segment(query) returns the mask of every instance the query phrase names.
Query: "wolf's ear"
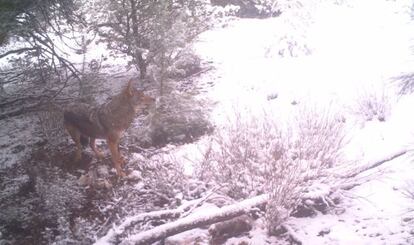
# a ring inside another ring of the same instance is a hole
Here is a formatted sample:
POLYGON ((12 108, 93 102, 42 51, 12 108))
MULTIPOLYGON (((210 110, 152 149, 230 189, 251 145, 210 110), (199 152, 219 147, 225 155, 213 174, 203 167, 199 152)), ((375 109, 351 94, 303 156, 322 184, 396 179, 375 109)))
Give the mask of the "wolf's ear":
POLYGON ((127 95, 132 96, 133 94, 133 86, 132 84, 134 80, 132 79, 131 78, 128 82, 126 89, 126 91, 127 95))

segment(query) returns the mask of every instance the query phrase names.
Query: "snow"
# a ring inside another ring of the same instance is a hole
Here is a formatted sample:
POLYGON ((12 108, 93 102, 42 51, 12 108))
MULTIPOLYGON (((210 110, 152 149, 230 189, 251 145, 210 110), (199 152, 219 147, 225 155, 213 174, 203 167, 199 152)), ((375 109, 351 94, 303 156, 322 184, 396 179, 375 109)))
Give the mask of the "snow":
MULTIPOLYGON (((347 5, 336 5, 328 2, 320 3, 312 8, 313 12, 305 16, 282 15, 276 18, 260 20, 242 19, 230 23, 228 27, 207 32, 202 35, 196 47, 203 58, 212 61, 216 68, 216 74, 212 75, 217 82, 210 96, 220 102, 214 114, 216 122, 225 121, 222 117, 230 107, 262 108, 268 106, 267 95, 277 93, 279 103, 286 107, 293 101, 305 97, 310 97, 323 101, 346 101, 357 90, 364 86, 369 87, 372 83, 381 84, 387 82, 390 76, 409 68, 412 63, 410 48, 411 33, 408 15, 395 14, 393 5, 400 6, 394 3, 383 1, 379 4, 369 0, 370 4, 363 4, 351 2, 347 5), (303 46, 309 47, 311 54, 299 54, 295 57, 279 57, 279 52, 284 49, 286 37, 293 39, 296 43, 293 49, 298 49, 303 46), (369 12, 369 18, 364 17, 369 12)), ((401 8, 405 9, 406 1, 401 8)))
MULTIPOLYGON (((196 47, 203 58, 212 62, 216 69, 204 78, 216 80, 214 88, 210 92, 210 97, 219 102, 213 113, 213 120, 218 126, 228 122, 228 115, 235 110, 246 110, 250 112, 276 109, 281 118, 290 118, 289 114, 294 113, 296 107, 291 105, 292 100, 307 104, 310 100, 320 106, 332 106, 345 116, 349 129, 350 141, 346 149, 346 157, 358 164, 366 163, 390 153, 406 148, 411 149, 414 135, 414 125, 412 113, 413 96, 398 97, 392 78, 411 70, 414 62, 411 47, 413 35, 413 23, 410 16, 412 1, 377 1, 342 1, 341 5, 326 1, 317 3, 304 15, 284 14, 277 18, 261 20, 242 19, 231 22, 226 28, 209 31, 202 35, 196 47), (366 92, 378 93, 385 90, 390 107, 385 122, 362 120, 355 109, 358 99, 366 92), (286 41, 290 38, 297 42, 291 55, 280 56, 280 51, 286 49, 286 41), (268 95, 278 95, 275 99, 268 101, 268 95), (303 47, 309 48, 309 53, 304 52, 303 47)), ((381 167, 378 179, 367 182, 344 194, 345 213, 321 215, 310 218, 291 218, 288 223, 306 244, 405 244, 414 238, 410 227, 402 221, 412 203, 403 193, 414 173, 414 169, 409 158, 401 157, 381 167), (328 234, 317 236, 322 231, 328 231, 328 234)), ((263 242, 261 232, 252 231, 250 243, 256 238, 263 242)))
POLYGON ((412 179, 413 167, 409 160, 403 158, 386 163, 381 169, 380 178, 367 182, 348 193, 344 193, 346 196, 345 201, 338 206, 345 208, 345 213, 320 215, 310 218, 290 218, 289 225, 295 229, 296 233, 306 241, 311 241, 312 244, 406 244, 412 237, 410 234, 412 228, 403 226, 403 218, 411 215, 407 211, 410 206, 412 206, 412 202, 404 196, 402 191, 406 186, 406 181, 412 179), (330 232, 323 236, 318 236, 319 232, 326 230, 330 232))

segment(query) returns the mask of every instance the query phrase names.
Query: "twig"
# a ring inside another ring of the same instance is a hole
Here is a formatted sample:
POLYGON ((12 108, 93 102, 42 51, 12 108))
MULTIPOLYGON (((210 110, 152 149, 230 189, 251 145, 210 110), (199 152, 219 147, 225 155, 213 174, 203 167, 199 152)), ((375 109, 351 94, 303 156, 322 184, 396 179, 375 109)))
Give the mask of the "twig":
POLYGON ((197 76, 208 71, 212 70, 214 67, 210 66, 210 67, 205 68, 200 71, 193 74, 192 74, 185 79, 197 76))
POLYGON ((30 51, 37 50, 37 48, 33 47, 28 48, 27 46, 26 48, 22 48, 14 50, 11 50, 6 52, 2 54, 0 54, 0 59, 12 54, 19 54, 23 53, 27 51, 30 51))
POLYGON ((189 210, 181 215, 181 218, 185 217, 192 213, 194 210, 194 209, 198 207, 202 204, 219 189, 221 188, 221 186, 217 186, 210 191, 203 197, 199 199, 198 200, 189 210))

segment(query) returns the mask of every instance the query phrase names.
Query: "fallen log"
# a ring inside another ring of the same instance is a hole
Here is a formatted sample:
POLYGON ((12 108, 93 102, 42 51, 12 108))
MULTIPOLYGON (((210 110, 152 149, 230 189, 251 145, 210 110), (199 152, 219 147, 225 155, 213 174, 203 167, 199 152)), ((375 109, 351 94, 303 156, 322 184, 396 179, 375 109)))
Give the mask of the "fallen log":
MULTIPOLYGON (((150 244, 185 231, 213 224, 234 218, 247 213, 252 208, 266 204, 270 195, 264 194, 234 204, 223 207, 208 214, 194 215, 182 218, 172 222, 158 226, 154 228, 128 237, 121 242, 121 244, 150 244)), ((378 160, 373 161, 360 167, 353 169, 346 174, 342 175, 334 175, 333 178, 343 179, 347 178, 351 179, 364 172, 382 165, 384 163, 395 159, 407 153, 409 150, 401 150, 392 153, 378 160)), ((108 244, 109 240, 108 238, 113 238, 114 234, 122 233, 125 227, 129 226, 132 222, 128 221, 123 223, 117 231, 113 229, 104 237, 99 240, 96 244, 108 244)), ((349 189, 348 185, 340 184, 329 189, 349 189)), ((175 210, 165 211, 164 212, 171 214, 171 212, 175 214, 182 213, 184 208, 180 208, 175 210)), ((138 215, 135 220, 141 220, 144 216, 148 217, 151 213, 138 215)), ((319 195, 314 195, 316 199, 319 195)))
POLYGON ((392 153, 380 159, 372 161, 369 163, 355 169, 354 169, 341 177, 344 178, 351 178, 355 177, 360 174, 369 170, 377 167, 380 166, 385 163, 395 159, 407 153, 409 151, 406 149, 402 149, 404 150, 399 150, 392 153))
POLYGON ((126 228, 130 226, 135 223, 139 222, 145 219, 153 219, 157 218, 159 219, 169 217, 167 218, 177 217, 181 214, 182 210, 180 209, 175 209, 171 210, 167 210, 157 211, 146 213, 140 214, 130 217, 126 218, 121 224, 117 226, 113 226, 107 233, 106 235, 97 240, 94 244, 95 245, 107 245, 112 244, 113 239, 119 234, 122 234, 126 228))
POLYGON ((136 244, 140 245, 149 244, 176 234, 199 227, 209 225, 237 217, 248 212, 254 207, 267 203, 269 196, 264 194, 250 199, 245 200, 235 204, 229 205, 207 214, 189 216, 170 223, 158 226, 150 230, 145 231, 135 235, 130 236, 120 244, 136 244))
POLYGON ((97 240, 93 245, 107 245, 112 244, 112 241, 116 238, 118 234, 122 234, 126 228, 136 223, 143 221, 143 220, 154 219, 176 218, 185 216, 189 212, 194 208, 199 205, 203 203, 206 199, 212 195, 214 189, 211 191, 202 198, 189 201, 179 207, 175 209, 163 210, 144 213, 139 214, 126 218, 123 222, 116 226, 114 225, 106 234, 106 235, 97 240))

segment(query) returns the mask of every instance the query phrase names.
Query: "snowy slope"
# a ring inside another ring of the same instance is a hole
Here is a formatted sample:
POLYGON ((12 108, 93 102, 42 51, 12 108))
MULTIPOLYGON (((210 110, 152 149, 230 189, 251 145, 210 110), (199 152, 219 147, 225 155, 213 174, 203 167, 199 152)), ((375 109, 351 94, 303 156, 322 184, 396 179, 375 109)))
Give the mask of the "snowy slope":
MULTIPOLYGON (((296 107, 292 105, 293 101, 305 104, 310 103, 338 109, 350 125, 350 142, 347 148, 348 159, 361 163, 380 158, 396 150, 413 147, 414 131, 414 118, 412 114, 413 96, 398 97, 392 78, 411 70, 414 64, 411 46, 414 26, 410 16, 412 1, 341 1, 333 2, 310 1, 303 8, 284 13, 278 18, 261 20, 245 19, 230 22, 227 27, 205 32, 196 47, 202 57, 212 62, 216 69, 203 78, 216 81, 209 96, 219 102, 212 117, 217 125, 225 124, 228 116, 234 110, 260 111, 264 108, 275 110, 281 118, 289 118, 288 114, 294 113, 296 107), (385 123, 375 120, 366 122, 355 110, 359 98, 369 91, 385 92, 390 106, 385 123)), ((376 180, 370 181, 344 194, 344 213, 319 215, 315 218, 291 218, 289 224, 303 241, 313 244, 406 244, 414 241, 413 226, 409 224, 410 216, 408 209, 413 203, 404 194, 408 181, 414 177, 414 167, 410 157, 401 157, 382 166, 376 180), (319 234, 322 230, 328 234, 319 234)))
MULTIPOLYGON (((205 59, 213 61, 217 69, 216 74, 212 75, 216 85, 212 95, 225 107, 232 103, 255 107, 259 104, 269 105, 266 101, 267 95, 278 94, 281 101, 290 103, 294 99, 310 95, 313 99, 335 99, 348 100, 354 97, 355 90, 364 86, 369 87, 374 83, 380 86, 389 78, 409 69, 412 59, 410 49, 411 27, 408 13, 409 5, 390 1, 369 1, 364 4, 358 2, 338 5, 331 3, 316 3, 311 1, 315 6, 292 11, 273 19, 257 20, 244 19, 231 22, 228 27, 207 32, 202 35, 201 40, 196 46, 200 53, 205 59), (306 15, 302 12, 311 12, 306 15)), ((345 103, 352 104, 352 100, 345 103)))

